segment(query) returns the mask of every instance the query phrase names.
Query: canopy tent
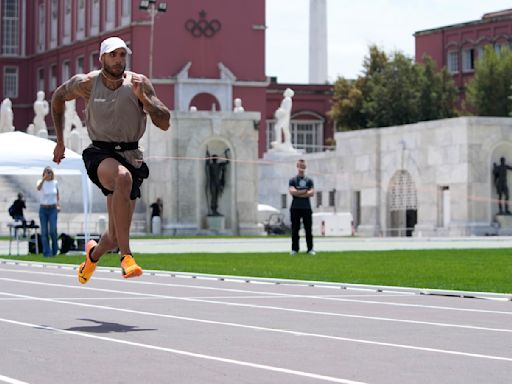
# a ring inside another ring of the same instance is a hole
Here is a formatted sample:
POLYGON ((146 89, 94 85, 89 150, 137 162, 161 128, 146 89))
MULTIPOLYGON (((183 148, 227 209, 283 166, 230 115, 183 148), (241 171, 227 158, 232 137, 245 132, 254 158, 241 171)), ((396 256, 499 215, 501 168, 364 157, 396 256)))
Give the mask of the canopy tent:
POLYGON ((53 151, 55 147, 55 142, 18 131, 12 132, 0 133, 0 175, 41 175, 44 167, 51 166, 57 175, 81 175, 84 217, 84 230, 86 241, 89 237, 88 221, 90 210, 90 184, 81 155, 66 148, 65 155, 65 159, 58 165, 53 162, 53 151))

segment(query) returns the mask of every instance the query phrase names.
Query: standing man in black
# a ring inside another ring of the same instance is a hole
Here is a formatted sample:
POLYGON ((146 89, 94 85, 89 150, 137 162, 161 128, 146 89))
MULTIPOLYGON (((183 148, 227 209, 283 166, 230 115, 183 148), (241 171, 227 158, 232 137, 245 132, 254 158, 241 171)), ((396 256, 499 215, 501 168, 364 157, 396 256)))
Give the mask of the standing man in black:
POLYGON ((306 176, 305 177, 306 164, 305 160, 299 159, 297 162, 297 168, 298 174, 289 180, 289 192, 293 198, 290 210, 292 229, 292 249, 290 253, 292 255, 296 255, 299 250, 299 234, 301 218, 303 223, 306 235, 307 253, 314 256, 316 253, 313 249, 312 222, 312 211, 309 198, 314 195, 314 184, 312 179, 306 176))

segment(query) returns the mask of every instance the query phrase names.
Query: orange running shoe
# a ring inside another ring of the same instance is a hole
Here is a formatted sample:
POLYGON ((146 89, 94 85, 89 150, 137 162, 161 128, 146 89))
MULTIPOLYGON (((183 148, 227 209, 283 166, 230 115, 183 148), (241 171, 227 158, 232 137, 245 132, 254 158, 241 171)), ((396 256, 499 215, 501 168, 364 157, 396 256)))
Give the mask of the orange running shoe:
POLYGON ((90 255, 97 244, 96 240, 89 240, 86 245, 86 259, 79 267, 77 271, 78 276, 78 280, 82 285, 88 282, 94 272, 96 268, 96 263, 91 261, 90 255))
POLYGON ((132 255, 128 254, 124 255, 121 262, 122 274, 124 278, 130 278, 139 276, 143 274, 143 270, 136 263, 132 255))

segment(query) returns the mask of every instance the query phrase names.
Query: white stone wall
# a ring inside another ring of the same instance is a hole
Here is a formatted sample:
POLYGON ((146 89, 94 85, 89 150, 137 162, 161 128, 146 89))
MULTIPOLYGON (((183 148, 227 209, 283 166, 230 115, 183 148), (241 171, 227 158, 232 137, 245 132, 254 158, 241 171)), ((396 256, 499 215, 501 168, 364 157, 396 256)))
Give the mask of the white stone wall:
MULTIPOLYGON (((285 158, 277 158, 268 152, 263 159, 271 162, 260 167, 261 188, 259 202, 281 208, 280 194, 287 193, 288 179, 295 174, 295 163, 298 157, 304 157, 308 164, 307 174, 313 177, 317 191, 324 190, 324 205, 327 205, 328 190, 336 189, 336 209, 340 212, 351 212, 355 215, 354 192, 360 192, 361 221, 358 228, 358 234, 369 236, 389 235, 390 217, 388 202, 390 183, 394 175, 402 169, 409 174, 415 186, 417 202, 417 223, 414 236, 445 236, 494 234, 497 230, 493 224, 497 210, 496 195, 491 174, 493 161, 499 163, 499 158, 504 155, 508 164, 512 164, 512 118, 463 117, 385 128, 335 133, 336 151, 312 154, 289 155, 285 158), (450 193, 449 210, 449 223, 443 225, 442 214, 441 187, 447 187, 450 193)), ((509 175, 509 187, 512 188, 512 175, 509 175)), ((287 209, 281 209, 289 221, 287 209)), ((330 210, 326 207, 320 207, 317 211, 330 210)))
POLYGON ((148 139, 151 143, 147 159, 151 173, 144 195, 145 205, 149 206, 157 197, 161 197, 164 205, 163 222, 164 233, 177 234, 188 234, 209 233, 206 222, 208 211, 206 196, 205 159, 207 145, 211 154, 216 154, 222 157, 224 148, 229 148, 232 161, 228 166, 226 187, 219 201, 219 212, 225 216, 226 234, 261 234, 263 229, 257 224, 257 199, 258 183, 257 162, 258 132, 254 125, 260 118, 260 113, 246 112, 234 114, 230 112, 172 112, 172 128, 170 132, 163 132, 154 128, 143 137, 147 155, 148 139))

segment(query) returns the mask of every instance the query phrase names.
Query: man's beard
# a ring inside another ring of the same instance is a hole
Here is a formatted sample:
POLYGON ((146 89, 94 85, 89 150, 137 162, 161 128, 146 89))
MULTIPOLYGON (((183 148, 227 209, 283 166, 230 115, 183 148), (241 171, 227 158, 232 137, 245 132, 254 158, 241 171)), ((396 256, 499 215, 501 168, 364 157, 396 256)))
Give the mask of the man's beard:
POLYGON ((103 69, 106 73, 114 78, 120 78, 122 77, 125 70, 126 66, 119 65, 117 66, 110 66, 104 65, 103 69))

